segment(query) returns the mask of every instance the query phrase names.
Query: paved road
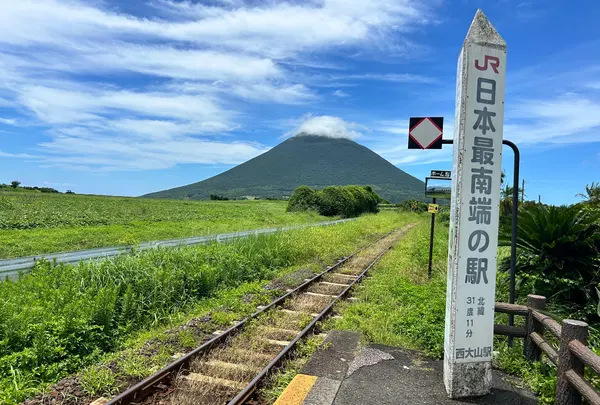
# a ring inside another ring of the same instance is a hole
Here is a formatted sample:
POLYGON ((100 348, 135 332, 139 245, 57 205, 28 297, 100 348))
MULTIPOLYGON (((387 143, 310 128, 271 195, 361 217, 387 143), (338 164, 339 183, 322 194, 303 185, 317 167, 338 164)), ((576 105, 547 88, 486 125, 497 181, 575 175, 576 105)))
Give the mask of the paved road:
MULTIPOLYGON (((0 260, 0 279, 16 277, 20 272, 29 272, 35 265, 36 261, 44 259, 61 263, 73 264, 83 260, 94 260, 103 259, 131 252, 134 246, 130 245, 122 246, 101 248, 62 253, 44 254, 19 258, 0 260)), ((341 219, 343 220, 328 221, 310 224, 251 230, 196 237, 147 242, 135 246, 137 250, 143 250, 161 247, 169 247, 190 245, 203 244, 215 241, 219 242, 223 242, 255 235, 269 234, 278 232, 317 226, 325 226, 334 225, 354 220, 356 219, 341 219)))

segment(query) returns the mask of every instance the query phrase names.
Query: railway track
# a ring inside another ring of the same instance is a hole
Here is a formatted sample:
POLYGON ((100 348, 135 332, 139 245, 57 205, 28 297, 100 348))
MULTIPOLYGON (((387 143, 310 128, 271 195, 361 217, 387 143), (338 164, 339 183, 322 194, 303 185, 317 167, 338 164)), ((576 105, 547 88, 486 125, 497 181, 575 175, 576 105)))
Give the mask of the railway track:
POLYGON ((411 226, 407 226, 385 235, 316 275, 264 307, 258 307, 255 313, 224 331, 216 331, 213 338, 159 371, 110 400, 107 405, 149 404, 164 405, 189 405, 193 404, 214 405, 236 405, 245 403, 260 385, 261 381, 291 353, 298 342, 314 331, 315 327, 331 313, 335 303, 346 297, 350 291, 411 226))

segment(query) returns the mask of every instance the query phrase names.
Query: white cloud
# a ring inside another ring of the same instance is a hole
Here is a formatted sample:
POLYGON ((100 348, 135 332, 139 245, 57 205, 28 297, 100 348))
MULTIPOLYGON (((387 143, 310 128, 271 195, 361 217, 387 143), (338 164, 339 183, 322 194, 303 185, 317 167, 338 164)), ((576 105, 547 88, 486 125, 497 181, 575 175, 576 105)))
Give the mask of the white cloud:
POLYGON ((76 186, 76 184, 70 183, 50 182, 44 181, 43 184, 49 186, 76 186))
POLYGON ((408 136, 409 120, 384 120, 379 122, 378 122, 375 128, 377 130, 383 132, 400 135, 404 135, 408 136))
MULTIPOLYGON (((14 105, 14 103, 7 98, 0 97, 0 107, 13 107, 14 105)), ((1 73, 1 69, 0 71, 1 73)), ((0 90, 1 92, 1 88, 0 90)))
POLYGON ((191 136, 175 137, 167 137, 163 139, 144 139, 116 134, 106 134, 81 132, 78 136, 63 134, 58 134, 52 141, 39 145, 51 153, 47 156, 39 159, 44 165, 105 171, 114 170, 136 170, 163 169, 186 163, 217 164, 238 164, 268 150, 265 146, 246 142, 228 142, 199 139, 191 136))
POLYGON ((87 91, 75 91, 67 89, 39 86, 30 86, 19 90, 19 99, 22 105, 28 108, 42 121, 53 124, 65 124, 86 121, 100 120, 103 115, 110 115, 119 112, 133 113, 144 116, 159 117, 188 120, 197 120, 205 122, 208 128, 215 130, 223 130, 227 128, 226 122, 231 114, 224 110, 210 97, 148 92, 143 93, 124 90, 117 91, 108 89, 91 88, 87 91))
MULTIPOLYGON (((257 7, 244 6, 240 3, 233 7, 216 10, 213 6, 197 3, 193 5, 186 3, 171 3, 174 8, 178 8, 187 16, 195 20, 160 26, 147 26, 154 34, 172 39, 183 40, 205 43, 216 41, 229 48, 254 52, 277 58, 293 56, 306 49, 311 49, 379 40, 382 42, 389 37, 389 30, 407 29, 412 25, 426 24, 428 20, 423 6, 416 2, 405 0, 398 1, 392 0, 321 0, 294 4, 283 2, 259 2, 257 7)), ((164 0, 162 4, 170 4, 164 0)))
POLYGON ((588 84, 588 87, 592 89, 599 90, 600 90, 600 81, 596 82, 593 82, 588 84))
POLYGON ((0 116, 0 124, 10 125, 15 126, 13 125, 17 125, 17 121, 16 119, 12 119, 2 118, 0 116))
MULTIPOLYGON (((553 97, 538 99, 521 99, 505 110, 504 139, 511 140, 519 146, 524 147, 581 143, 600 142, 598 134, 600 130, 600 100, 589 94, 584 96, 580 93, 568 93, 553 97)), ((452 158, 451 154, 443 149, 439 151, 430 151, 408 150, 405 145, 408 134, 408 120, 382 120, 372 125, 374 135, 369 137, 374 150, 392 163, 400 165, 408 165, 427 164, 437 162, 449 162, 452 158), (393 134, 391 138, 386 134, 393 134)), ((444 123, 444 138, 448 139, 453 137, 454 127, 452 121, 444 123)), ((453 116, 449 112, 446 117, 453 116)))
POLYGON ((248 81, 282 76, 282 72, 271 59, 207 50, 184 50, 171 47, 160 46, 111 44, 110 46, 97 49, 91 48, 75 62, 80 64, 81 70, 129 71, 151 75, 182 79, 207 80, 235 80, 248 81))
POLYGON ((145 19, 100 9, 79 1, 38 0, 21 0, 5 4, 0 19, 0 37, 2 42, 21 45, 34 43, 42 43, 70 47, 79 45, 87 40, 111 40, 124 36, 141 36, 157 40, 183 41, 196 44, 209 45, 217 43, 221 47, 266 55, 277 58, 295 55, 306 49, 352 44, 389 38, 392 30, 406 30, 413 26, 429 23, 425 7, 418 2, 406 0, 325 0, 317 2, 309 1, 297 4, 282 2, 260 2, 254 6, 242 4, 220 6, 162 1, 161 5, 176 10, 182 18, 178 22, 156 18, 145 19))
POLYGON ((216 81, 211 83, 195 82, 183 82, 170 84, 164 87, 164 90, 173 92, 203 96, 211 95, 216 98, 236 98, 246 101, 261 103, 295 104, 301 104, 318 100, 319 96, 309 88, 302 84, 289 84, 264 81, 252 83, 239 83, 233 84, 222 81, 216 81))
POLYGON ((302 122, 292 130, 286 133, 286 136, 292 136, 304 133, 311 135, 319 135, 334 138, 356 139, 362 136, 358 130, 369 130, 364 126, 353 122, 349 122, 339 117, 331 116, 318 116, 308 115, 302 118, 302 122))
POLYGON ((308 88, 302 84, 298 84, 279 86, 275 86, 271 83, 263 83, 248 85, 237 85, 229 87, 225 87, 224 91, 242 98, 248 100, 265 103, 273 102, 283 104, 300 104, 315 100, 319 97, 308 88))
POLYGON ((384 158, 392 163, 401 167, 405 166, 427 164, 442 162, 452 162, 452 149, 447 147, 439 150, 410 150, 406 148, 406 145, 400 148, 382 149, 375 148, 374 150, 384 158))
MULTIPOLYGON (((244 2, 240 0, 217 0, 207 3, 186 1, 154 0, 140 5, 140 16, 118 11, 102 1, 64 0, 21 0, 4 2, 0 18, 0 106, 12 108, 16 113, 0 120, 4 124, 15 125, 21 122, 48 128, 46 140, 35 147, 36 155, 3 152, 3 156, 36 158, 44 165, 100 170, 135 170, 169 167, 178 163, 239 163, 266 150, 265 146, 239 140, 232 132, 254 118, 247 114, 247 104, 277 104, 294 105, 317 102, 321 99, 310 78, 319 75, 318 69, 340 69, 321 57, 323 52, 333 49, 351 50, 404 48, 408 43, 406 33, 416 26, 430 23, 427 5, 417 0, 310 0, 295 3, 275 0, 244 2), (20 114, 29 114, 26 122, 20 114)), ((336 137, 357 138, 366 127, 331 116, 306 116, 296 129, 336 137)), ((348 75, 340 80, 384 80, 398 82, 421 82, 429 80, 418 75, 398 74, 348 75)), ((346 98, 347 92, 337 89, 333 96, 346 98)))
POLYGON ((106 120, 102 124, 90 125, 99 129, 108 130, 122 134, 127 134, 130 136, 137 136, 146 139, 152 138, 159 140, 169 139, 184 135, 202 134, 208 132, 214 132, 225 131, 231 129, 224 124, 214 123, 203 121, 185 121, 181 122, 175 121, 169 121, 154 119, 138 119, 122 118, 124 119, 106 120))
POLYGON ((427 84, 436 83, 436 79, 429 77, 420 75, 404 73, 396 74, 375 74, 368 73, 364 74, 343 75, 336 77, 339 79, 365 80, 386 81, 400 83, 420 83, 427 84))
POLYGON ((546 99, 526 100, 520 102, 506 112, 507 120, 504 131, 506 139, 510 139, 523 144, 572 143, 591 142, 600 142, 598 132, 600 128, 600 100, 574 93, 570 93, 553 98, 546 99))
POLYGON ((28 159, 36 159, 40 157, 34 155, 23 153, 11 153, 0 151, 0 156, 3 157, 11 158, 28 159))
POLYGON ((339 89, 332 93, 333 96, 341 98, 345 98, 350 97, 350 94, 347 93, 339 89))

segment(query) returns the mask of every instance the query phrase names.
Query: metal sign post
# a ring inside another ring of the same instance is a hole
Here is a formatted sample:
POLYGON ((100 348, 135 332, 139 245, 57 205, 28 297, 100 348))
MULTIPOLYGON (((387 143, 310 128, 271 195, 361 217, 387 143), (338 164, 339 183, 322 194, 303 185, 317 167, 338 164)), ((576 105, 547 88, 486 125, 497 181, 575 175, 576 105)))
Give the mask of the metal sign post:
MULTIPOLYGON (((433 253, 434 239, 435 217, 437 210, 433 211, 433 213, 431 209, 428 211, 432 213, 431 218, 431 223, 430 244, 429 254, 428 273, 428 279, 431 279, 432 275, 432 259, 433 253)), ((431 205, 435 205, 437 206, 436 202, 436 198, 433 198, 433 204, 429 204, 431 205)))
POLYGON ((478 10, 472 23, 459 56, 457 78, 457 93, 454 140, 451 207, 444 357, 444 381, 449 397, 456 398, 483 395, 490 392, 492 373, 491 363, 492 357, 497 247, 498 234, 505 78, 506 70, 506 44, 482 12, 478 10))
POLYGON ((435 215, 439 212, 439 205, 436 204, 437 198, 442 198, 449 199, 451 196, 451 188, 446 186, 444 183, 451 180, 451 171, 431 170, 431 176, 426 178, 426 182, 425 197, 432 197, 432 204, 429 204, 428 208, 428 212, 432 214, 431 221, 430 246, 429 250, 428 271, 428 279, 431 279, 432 275, 432 262, 434 242, 435 215))

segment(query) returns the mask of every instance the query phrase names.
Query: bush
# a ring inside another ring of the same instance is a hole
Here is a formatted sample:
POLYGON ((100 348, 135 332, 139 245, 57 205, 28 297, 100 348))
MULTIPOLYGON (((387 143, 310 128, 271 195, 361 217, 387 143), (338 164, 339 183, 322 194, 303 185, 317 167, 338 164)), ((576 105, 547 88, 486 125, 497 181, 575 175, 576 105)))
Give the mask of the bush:
POLYGON ((222 201, 229 200, 229 198, 224 196, 214 194, 210 194, 210 200, 215 200, 222 201))
POLYGON ((316 191, 307 186, 301 186, 296 188, 288 203, 287 210, 289 212, 295 211, 299 211, 318 210, 319 200, 316 191))
POLYGON ((59 193, 59 191, 53 188, 46 187, 42 187, 32 186, 34 187, 24 186, 26 187, 21 187, 22 189, 27 190, 34 191, 38 191, 44 193, 59 193))
POLYGON ((400 210, 404 211, 415 212, 427 212, 428 210, 428 204, 424 202, 419 200, 411 199, 412 200, 408 200, 404 201, 398 205, 400 209, 400 210))
POLYGON ((384 200, 369 186, 330 186, 320 191, 316 191, 306 186, 301 186, 296 189, 289 201, 287 211, 294 211, 317 210, 320 215, 329 216, 355 217, 368 212, 374 213, 378 212, 377 205, 384 200))
MULTIPOLYGON (((532 205, 519 210, 517 271, 526 292, 543 295, 559 305, 569 305, 576 310, 575 315, 589 319, 598 317, 597 309, 598 299, 596 288, 600 280, 600 214, 583 210, 576 206, 554 206, 532 205)), ((510 231, 501 233, 501 244, 510 245, 510 231)), ((509 258, 502 262, 502 269, 509 269, 509 258)))
POLYGON ((437 215, 437 220, 438 220, 443 223, 449 224, 450 220, 450 206, 445 206, 447 205, 442 206, 440 205, 438 214, 437 215))

